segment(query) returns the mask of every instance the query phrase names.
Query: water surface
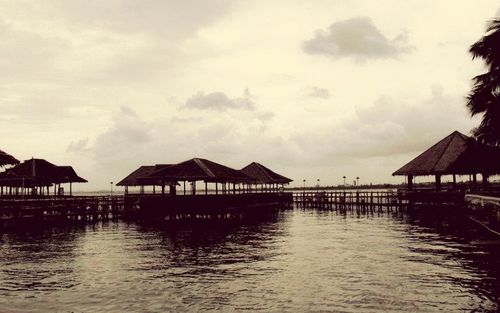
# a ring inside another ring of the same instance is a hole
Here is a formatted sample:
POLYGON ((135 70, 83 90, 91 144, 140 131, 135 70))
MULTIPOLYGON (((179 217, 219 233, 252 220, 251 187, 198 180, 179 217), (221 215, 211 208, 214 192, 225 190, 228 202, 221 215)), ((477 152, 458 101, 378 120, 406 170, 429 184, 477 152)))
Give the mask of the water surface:
POLYGON ((0 233, 0 312, 121 312, 126 311, 149 312, 215 311, 310 312, 328 311, 337 312, 409 312, 496 311, 499 307, 500 241, 483 234, 462 218, 424 218, 411 214, 343 215, 331 212, 293 210, 282 212, 269 220, 251 222, 169 225, 149 225, 114 223, 72 227, 57 227, 0 233))

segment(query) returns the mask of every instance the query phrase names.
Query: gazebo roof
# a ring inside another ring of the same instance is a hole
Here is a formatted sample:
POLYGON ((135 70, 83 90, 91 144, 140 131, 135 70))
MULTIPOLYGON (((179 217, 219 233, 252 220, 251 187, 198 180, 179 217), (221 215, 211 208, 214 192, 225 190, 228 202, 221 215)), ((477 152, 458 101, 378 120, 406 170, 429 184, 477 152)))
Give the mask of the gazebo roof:
POLYGON ((411 175, 416 176, 458 174, 471 174, 482 173, 495 174, 500 172, 499 155, 497 148, 480 144, 476 140, 457 131, 454 132, 438 142, 392 174, 395 175, 411 175))
POLYGON ((9 169, 4 172, 0 173, 0 185, 5 186, 19 186, 23 183, 27 186, 48 186, 54 183, 86 182, 88 181, 78 176, 71 166, 57 166, 43 159, 38 159, 32 158, 21 163, 9 169))
POLYGON ((195 181, 202 180, 206 182, 247 182, 252 179, 240 171, 231 168, 206 159, 194 158, 189 160, 163 168, 148 175, 143 178, 140 178, 139 181, 152 178, 160 178, 169 181, 195 181))
POLYGON ((276 173, 268 168, 257 162, 253 162, 242 169, 241 168, 241 173, 242 172, 249 176, 257 183, 264 183, 262 184, 273 183, 286 184, 291 182, 292 180, 288 178, 276 173))
POLYGON ((152 185, 157 183, 157 179, 149 180, 144 179, 139 181, 139 178, 146 177, 152 173, 166 167, 171 166, 171 164, 158 164, 156 165, 149 165, 141 166, 127 176, 115 185, 120 186, 143 186, 152 185))
POLYGON ((11 155, 1 150, 0 151, 0 166, 10 165, 19 163, 19 160, 18 160, 11 155))

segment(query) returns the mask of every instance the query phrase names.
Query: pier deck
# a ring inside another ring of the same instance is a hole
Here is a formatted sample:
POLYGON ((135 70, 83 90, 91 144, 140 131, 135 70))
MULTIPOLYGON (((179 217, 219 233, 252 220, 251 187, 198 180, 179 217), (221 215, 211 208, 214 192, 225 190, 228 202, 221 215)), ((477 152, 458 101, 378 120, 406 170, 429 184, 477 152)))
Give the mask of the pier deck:
POLYGON ((123 196, 85 196, 75 197, 71 196, 69 197, 33 197, 27 198, 5 197, 0 198, 0 220, 2 223, 15 222, 21 222, 29 220, 37 221, 70 222, 92 222, 103 221, 119 218, 123 209, 123 196))

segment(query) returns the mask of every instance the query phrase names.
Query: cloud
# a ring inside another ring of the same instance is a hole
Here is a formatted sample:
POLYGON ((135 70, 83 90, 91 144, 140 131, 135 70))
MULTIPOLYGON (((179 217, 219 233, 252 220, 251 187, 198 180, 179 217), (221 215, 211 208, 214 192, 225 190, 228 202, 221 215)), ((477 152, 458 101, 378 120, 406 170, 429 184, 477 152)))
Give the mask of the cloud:
POLYGON ((255 104, 253 98, 248 89, 245 89, 244 95, 242 97, 232 98, 228 97, 225 93, 221 92, 214 92, 206 94, 204 92, 200 91, 187 100, 184 106, 185 108, 194 109, 207 110, 224 111, 228 109, 245 110, 255 110, 255 104))
POLYGON ((106 1, 96 0, 76 0, 72 1, 56 0, 47 12, 57 17, 65 19, 65 23, 69 23, 87 28, 104 29, 115 32, 130 33, 156 33, 167 35, 171 39, 175 37, 183 37, 196 31, 201 27, 214 21, 226 13, 232 4, 227 0, 216 0, 208 2, 193 0, 172 1, 150 0, 137 1, 133 0, 110 0, 106 1))
POLYGON ((136 148, 141 145, 150 141, 151 137, 151 132, 152 126, 140 118, 134 110, 126 106, 122 106, 117 114, 113 118, 112 126, 108 130, 97 137, 93 149, 96 154, 98 159, 113 159, 122 156, 124 154, 133 155, 136 148))
POLYGON ((330 92, 328 89, 319 87, 310 87, 308 92, 308 96, 313 98, 328 99, 331 97, 330 92))
POLYGON ((66 150, 68 152, 80 152, 86 150, 87 150, 88 138, 87 138, 76 141, 71 141, 66 150))
POLYGON ((411 52, 414 48, 407 43, 407 37, 405 33, 401 33, 392 40, 383 35, 379 29, 375 26, 369 17, 357 17, 331 24, 327 30, 316 30, 314 38, 304 42, 302 47, 304 52, 312 55, 317 54, 326 56, 339 58, 344 57, 351 57, 358 60, 390 58, 395 58, 401 54, 411 52))
POLYGON ((318 158, 317 163, 329 163, 334 158, 346 163, 375 157, 394 157, 417 154, 455 130, 463 131, 471 128, 473 122, 465 118, 466 110, 461 96, 445 94, 440 86, 433 86, 429 95, 422 97, 406 97, 402 95, 383 95, 369 105, 356 107, 355 115, 337 124, 319 125, 316 129, 294 134, 291 140, 299 145, 304 154, 318 158))

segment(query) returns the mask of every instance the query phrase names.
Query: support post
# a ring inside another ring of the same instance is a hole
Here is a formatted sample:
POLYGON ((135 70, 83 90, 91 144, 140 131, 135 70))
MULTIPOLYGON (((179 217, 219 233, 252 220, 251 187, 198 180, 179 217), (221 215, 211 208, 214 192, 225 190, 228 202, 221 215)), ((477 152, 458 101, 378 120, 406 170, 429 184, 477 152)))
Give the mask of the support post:
POLYGON ((488 181, 488 179, 489 175, 484 173, 482 175, 482 183, 483 189, 487 189, 489 184, 488 181))
POLYGON ((441 190, 441 175, 437 174, 435 176, 436 190, 439 191, 441 190))
POLYGON ((413 190, 413 175, 408 175, 407 180, 408 178, 408 189, 409 191, 413 190))

